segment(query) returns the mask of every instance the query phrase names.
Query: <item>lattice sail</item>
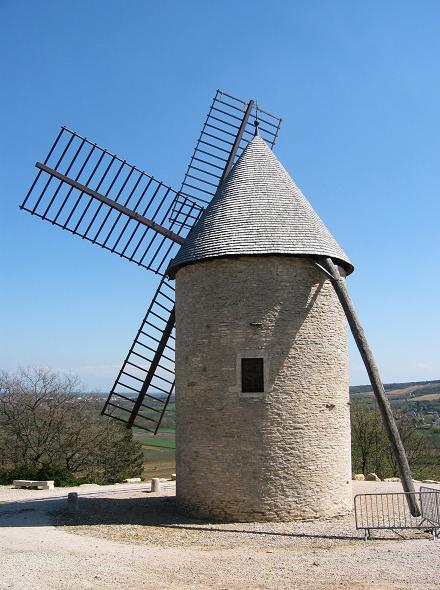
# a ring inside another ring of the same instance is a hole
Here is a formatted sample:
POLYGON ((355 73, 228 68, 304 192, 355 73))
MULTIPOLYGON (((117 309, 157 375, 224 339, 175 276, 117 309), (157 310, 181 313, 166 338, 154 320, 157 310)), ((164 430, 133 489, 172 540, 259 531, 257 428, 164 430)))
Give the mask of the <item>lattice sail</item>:
POLYGON ((184 238, 202 211, 202 207, 188 197, 178 196, 176 191, 138 168, 63 126, 43 164, 37 163, 39 170, 29 192, 21 206, 24 210, 106 249, 143 267, 158 273, 164 272, 170 258, 177 249, 175 235, 184 238), (169 232, 160 233, 154 228, 155 223, 169 232), (153 226, 144 225, 145 219, 153 222, 153 226))
POLYGON ((174 330, 175 319, 174 310, 174 287, 169 280, 163 277, 139 329, 104 407, 102 413, 126 423, 129 427, 135 426, 156 434, 174 390, 175 335, 174 330))
POLYGON ((217 90, 207 115, 179 191, 178 204, 186 198, 190 198, 202 206, 206 206, 211 200, 215 193, 227 166, 232 166, 238 158, 255 133, 255 122, 258 117, 260 135, 273 150, 278 136, 282 119, 262 109, 253 101, 246 102, 221 91, 217 90))

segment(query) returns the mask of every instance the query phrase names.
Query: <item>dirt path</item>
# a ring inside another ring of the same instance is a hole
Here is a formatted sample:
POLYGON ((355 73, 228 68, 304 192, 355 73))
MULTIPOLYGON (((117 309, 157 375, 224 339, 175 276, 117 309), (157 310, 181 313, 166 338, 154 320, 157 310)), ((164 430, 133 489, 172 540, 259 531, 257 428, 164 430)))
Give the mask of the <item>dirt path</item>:
MULTIPOLYGON (((221 525, 183 519, 175 512, 173 490, 170 483, 165 498, 146 493, 146 485, 112 486, 78 489, 82 506, 78 515, 65 526, 66 521, 63 512, 67 490, 43 491, 0 489, 0 589, 26 590, 55 589, 59 590, 82 589, 130 588, 134 590, 160 588, 173 589, 304 589, 434 589, 439 587, 440 557, 440 542, 434 542, 427 537, 395 541, 390 533, 386 539, 363 542, 354 528, 351 518, 318 523, 235 524, 221 525)), ((356 483, 356 491, 362 489, 386 491, 397 488, 398 484, 372 484, 356 483)))

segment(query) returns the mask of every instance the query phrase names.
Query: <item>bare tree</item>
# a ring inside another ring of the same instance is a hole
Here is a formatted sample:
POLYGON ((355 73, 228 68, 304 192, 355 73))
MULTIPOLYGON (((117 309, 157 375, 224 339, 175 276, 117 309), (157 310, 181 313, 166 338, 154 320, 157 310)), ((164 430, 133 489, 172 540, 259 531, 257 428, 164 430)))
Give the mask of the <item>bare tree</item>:
POLYGON ((365 474, 369 471, 378 469, 377 462, 379 448, 382 447, 383 431, 378 413, 371 410, 365 402, 353 402, 351 406, 352 457, 353 467, 358 471, 365 474))
POLYGON ((142 469, 142 454, 140 446, 133 442, 131 432, 125 431, 116 424, 100 416, 95 402, 79 393, 79 383, 76 377, 62 376, 45 369, 21 369, 14 375, 3 373, 0 377, 0 468, 11 471, 26 467, 36 471, 53 472, 60 471, 77 478, 91 478, 102 481, 116 481, 121 478, 139 474, 142 469))

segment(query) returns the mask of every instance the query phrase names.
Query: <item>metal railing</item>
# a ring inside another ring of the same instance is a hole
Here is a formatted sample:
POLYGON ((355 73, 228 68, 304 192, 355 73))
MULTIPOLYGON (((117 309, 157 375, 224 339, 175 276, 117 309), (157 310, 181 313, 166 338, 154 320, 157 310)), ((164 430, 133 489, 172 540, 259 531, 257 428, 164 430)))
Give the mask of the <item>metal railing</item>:
POLYGON ((412 516, 408 508, 407 499, 408 493, 393 493, 359 494, 354 497, 354 505, 356 529, 363 530, 365 541, 369 538, 373 529, 388 529, 396 532, 401 529, 416 529, 431 530, 433 539, 437 539, 440 526, 440 490, 422 486, 414 495, 420 506, 420 516, 416 517, 412 516))

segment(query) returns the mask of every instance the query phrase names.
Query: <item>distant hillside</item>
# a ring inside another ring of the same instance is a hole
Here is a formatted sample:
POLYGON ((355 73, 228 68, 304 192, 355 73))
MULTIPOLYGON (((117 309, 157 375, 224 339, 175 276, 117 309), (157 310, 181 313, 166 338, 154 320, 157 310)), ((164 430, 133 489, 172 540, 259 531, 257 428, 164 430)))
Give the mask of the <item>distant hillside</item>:
MULTIPOLYGON (((429 381, 413 382, 384 384, 385 389, 388 396, 392 401, 404 400, 421 401, 440 401, 440 380, 429 381)), ((353 399, 373 397, 373 393, 370 385, 363 385, 359 386, 350 386, 350 395, 353 399)))

